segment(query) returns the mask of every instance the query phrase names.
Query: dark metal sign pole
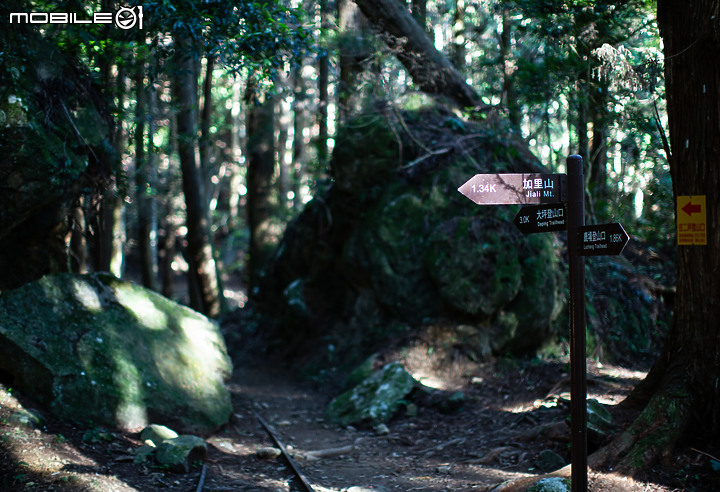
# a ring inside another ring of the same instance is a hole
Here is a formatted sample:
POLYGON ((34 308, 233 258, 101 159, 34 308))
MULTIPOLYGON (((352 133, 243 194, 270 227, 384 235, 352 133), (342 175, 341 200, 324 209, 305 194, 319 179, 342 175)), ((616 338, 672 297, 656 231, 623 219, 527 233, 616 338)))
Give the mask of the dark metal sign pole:
POLYGON ((587 462, 586 351, 585 312, 585 285, 584 256, 579 255, 579 245, 578 228, 584 225, 584 183, 582 158, 578 155, 570 155, 567 159, 568 199, 567 210, 567 235, 569 270, 570 310, 571 431, 571 472, 572 492, 586 492, 588 485, 587 462))

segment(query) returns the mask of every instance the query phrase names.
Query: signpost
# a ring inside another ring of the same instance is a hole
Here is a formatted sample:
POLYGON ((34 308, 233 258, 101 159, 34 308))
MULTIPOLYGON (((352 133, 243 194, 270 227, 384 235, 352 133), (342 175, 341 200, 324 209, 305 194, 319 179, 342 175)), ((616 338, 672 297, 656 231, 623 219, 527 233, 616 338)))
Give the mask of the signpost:
MULTIPOLYGON (((588 486, 587 465, 587 410, 586 361, 584 257, 594 255, 616 255, 621 253, 630 238, 619 223, 584 226, 584 180, 581 156, 572 155, 567 158, 567 174, 476 174, 457 190, 478 205, 535 204, 520 209, 513 222, 523 234, 567 230, 570 300, 571 439, 571 479, 573 492, 585 492, 588 486)), ((687 207, 689 212, 697 212, 696 208, 687 207)))
POLYGON ((565 201, 566 193, 566 176, 561 174, 476 174, 457 190, 478 205, 523 204, 555 203, 565 201))
POLYGON ((579 249, 578 254, 585 256, 612 255, 616 255, 620 254, 629 240, 628 236, 621 224, 617 223, 611 223, 609 224, 592 225, 578 228, 577 233, 580 237, 579 249))
POLYGON ((544 204, 533 206, 527 206, 520 209, 513 221, 517 228, 524 234, 566 230, 566 208, 564 203, 559 203, 555 204, 544 204))

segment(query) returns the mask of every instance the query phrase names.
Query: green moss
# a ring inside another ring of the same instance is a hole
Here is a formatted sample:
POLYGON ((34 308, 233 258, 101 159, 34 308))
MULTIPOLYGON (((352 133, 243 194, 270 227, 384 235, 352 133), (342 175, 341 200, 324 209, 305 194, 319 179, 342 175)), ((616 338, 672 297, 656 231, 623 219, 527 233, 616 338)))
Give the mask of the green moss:
POLYGON ((441 299, 458 311, 481 319, 489 317, 513 299, 521 288, 522 273, 517 250, 510 246, 515 240, 515 233, 505 225, 491 220, 459 218, 441 224, 430 237, 431 246, 426 258, 430 274, 435 282, 441 299))
POLYGON ((120 281, 109 275, 51 275, 14 291, 6 291, 0 299, 0 337, 14 340, 26 360, 36 365, 4 367, 23 381, 31 377, 45 377, 46 385, 24 384, 22 391, 43 401, 61 416, 130 428, 146 425, 153 414, 179 423, 181 427, 199 432, 207 432, 226 422, 231 412, 230 398, 223 381, 230 373, 232 368, 217 326, 205 317, 141 287, 120 281))
POLYGON ((529 492, 569 492, 571 489, 571 482, 569 479, 558 477, 551 477, 547 478, 544 478, 540 480, 527 490, 529 492))
POLYGON ((375 424, 387 421, 396 413, 406 396, 415 386, 416 382, 408 372, 397 362, 391 362, 353 388, 342 394, 333 400, 328 407, 327 414, 330 421, 343 426, 354 424, 369 423, 375 424))

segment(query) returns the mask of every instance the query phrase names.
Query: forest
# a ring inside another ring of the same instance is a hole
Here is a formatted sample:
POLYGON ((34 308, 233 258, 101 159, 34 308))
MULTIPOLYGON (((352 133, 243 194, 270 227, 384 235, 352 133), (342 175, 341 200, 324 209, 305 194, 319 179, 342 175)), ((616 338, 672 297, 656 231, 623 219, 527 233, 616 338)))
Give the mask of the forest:
POLYGON ((720 231, 720 5, 716 1, 626 0, 202 0, 1 0, 0 10, 0 490, 388 490, 590 490, 711 491, 720 488, 720 231), (554 189, 572 178, 571 162, 581 162, 581 220, 584 225, 620 224, 630 239, 620 254, 577 256, 582 234, 561 220, 555 228, 527 232, 519 223, 574 215, 569 204, 533 208, 524 201, 485 206, 462 186, 474 176, 519 176, 554 189), (582 414, 572 413, 578 329, 582 331, 582 414), (577 443, 569 434, 578 415, 583 419, 585 479, 577 479, 577 443), (572 271, 584 273, 579 301, 572 271), (571 311, 581 302, 580 326, 571 311))

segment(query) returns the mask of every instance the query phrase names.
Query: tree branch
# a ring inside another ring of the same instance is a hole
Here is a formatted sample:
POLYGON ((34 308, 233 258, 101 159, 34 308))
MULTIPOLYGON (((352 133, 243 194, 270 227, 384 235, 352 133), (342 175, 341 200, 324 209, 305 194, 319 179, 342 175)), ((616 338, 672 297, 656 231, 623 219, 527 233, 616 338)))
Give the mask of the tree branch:
POLYGON ((382 33, 384 41, 393 51, 399 60, 408 71, 419 89, 426 93, 444 95, 461 108, 471 107, 478 109, 486 106, 472 87, 468 84, 460 73, 442 53, 436 49, 429 37, 402 2, 395 0, 354 0, 367 19, 382 33))

